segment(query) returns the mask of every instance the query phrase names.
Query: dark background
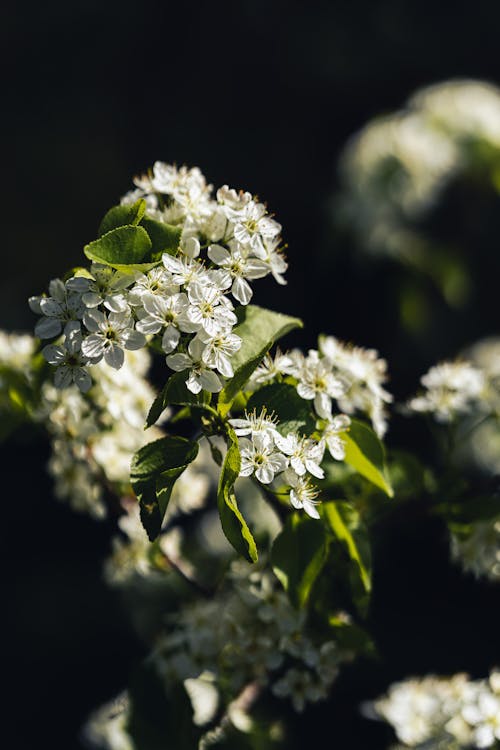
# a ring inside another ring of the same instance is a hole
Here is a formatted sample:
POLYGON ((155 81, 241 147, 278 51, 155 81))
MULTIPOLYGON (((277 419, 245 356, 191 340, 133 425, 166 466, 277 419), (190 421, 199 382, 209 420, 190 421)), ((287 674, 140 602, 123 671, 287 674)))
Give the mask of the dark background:
MULTIPOLYGON (((33 321, 24 299, 46 288, 48 280, 81 261, 81 246, 94 237, 101 216, 131 186, 131 177, 158 159, 199 166, 213 185, 229 184, 259 193, 283 224, 290 265, 285 289, 265 282, 257 287, 257 302, 303 317, 307 328, 292 343, 314 345, 318 330, 381 349, 393 372, 392 390, 404 397, 409 391, 408 370, 412 369, 413 382, 435 357, 434 343, 398 365, 400 352, 411 350, 395 324, 390 291, 391 274, 369 267, 356 276, 329 222, 331 198, 336 186, 336 159, 346 139, 372 116, 398 108, 415 88, 452 77, 476 77, 500 84, 500 8, 496 2, 441 3, 353 0, 302 3, 291 0, 246 0, 212 3, 85 1, 20 4, 3 12, 0 27, 2 182, 2 272, 0 276, 0 327, 10 330, 31 330, 33 321)), ((13 736, 16 750, 46 747, 56 750, 78 749, 77 732, 89 710, 118 692, 143 652, 115 595, 101 583, 101 563, 108 550, 109 527, 76 515, 53 500, 44 468, 47 457, 43 443, 26 448, 19 439, 2 450, 5 467, 3 542, 4 681, 9 699, 1 733, 13 736)), ((391 731, 358 717, 358 702, 381 693, 391 681, 412 674, 465 670, 482 677, 500 659, 498 587, 474 583, 449 565, 445 529, 416 520, 411 526, 397 525, 376 554, 372 622, 384 661, 355 667, 340 679, 328 708, 314 708, 318 722, 328 715, 331 743, 339 748, 385 747, 391 731)), ((485 282, 490 293, 466 322, 448 317, 441 356, 448 356, 475 337, 500 330, 492 291, 496 277, 485 282)))

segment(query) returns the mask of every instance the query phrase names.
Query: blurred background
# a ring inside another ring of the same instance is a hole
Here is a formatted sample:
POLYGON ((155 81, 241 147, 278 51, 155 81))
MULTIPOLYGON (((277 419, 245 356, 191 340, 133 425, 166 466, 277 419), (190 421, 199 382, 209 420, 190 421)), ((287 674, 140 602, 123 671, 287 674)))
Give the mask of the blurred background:
MULTIPOLYGON (((31 330, 34 322, 25 300, 46 288, 48 281, 81 261, 83 245, 94 238, 101 216, 131 187, 131 178, 158 160, 199 166, 210 182, 248 189, 266 201, 282 225, 290 264, 285 288, 262 282, 255 291, 258 303, 304 318, 307 328, 288 343, 314 347, 318 331, 376 349, 389 361, 390 389, 401 400, 414 391, 419 377, 437 359, 450 357, 479 338, 500 333, 497 287, 500 267, 499 148, 467 159, 461 151, 439 186, 439 200, 412 206, 397 204, 405 183, 381 175, 404 231, 411 227, 413 254, 397 258, 371 221, 369 192, 353 178, 344 149, 350 137, 375 117, 398 111, 415 90, 450 79, 476 79, 500 85, 500 58, 498 54, 499 4, 480 0, 474 4, 350 0, 346 1, 246 0, 212 3, 60 1, 42 4, 29 3, 4 12, 0 28, 1 46, 3 258, 0 280, 0 327, 13 331, 31 330)), ((109 545, 109 529, 54 502, 45 469, 45 445, 24 447, 20 439, 3 449, 5 484, 3 617, 8 703, 4 727, 20 750, 42 746, 52 750, 80 748, 79 729, 91 709, 115 695, 143 653, 116 595, 101 582, 101 566, 109 545)), ((375 557, 375 592, 371 618, 382 661, 351 667, 338 682, 329 707, 317 707, 317 721, 335 722, 336 747, 386 747, 390 731, 359 716, 359 701, 380 694, 391 681, 414 673, 467 671, 479 677, 500 661, 498 587, 469 579, 449 564, 446 537, 440 524, 421 526, 418 519, 386 537, 375 557)), ((449 137, 432 147, 438 160, 449 146, 449 137)), ((388 131, 380 137, 385 148, 392 149, 388 131)))

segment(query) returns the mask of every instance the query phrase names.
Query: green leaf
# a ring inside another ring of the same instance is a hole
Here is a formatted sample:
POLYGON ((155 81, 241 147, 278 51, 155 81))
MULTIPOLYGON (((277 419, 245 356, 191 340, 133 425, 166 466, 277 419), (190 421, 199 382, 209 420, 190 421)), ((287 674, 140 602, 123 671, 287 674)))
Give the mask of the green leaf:
POLYGON ((160 260, 163 252, 173 255, 177 252, 179 245, 182 232, 182 227, 172 225, 154 220, 146 216, 142 221, 141 225, 146 231, 151 241, 151 254, 152 260, 160 260))
POLYGON ((276 575, 287 592, 293 605, 297 607, 303 607, 307 604, 313 585, 326 562, 328 549, 327 539, 324 527, 319 521, 294 513, 287 520, 284 528, 275 540, 271 552, 271 564, 276 575))
POLYGON ((384 492, 390 497, 394 495, 393 490, 386 476, 384 447, 374 431, 365 424, 353 418, 349 432, 342 433, 341 437, 345 442, 346 453, 345 462, 384 492))
POLYGON ((143 270, 147 267, 152 267, 148 262, 151 248, 151 241, 146 231, 140 226, 127 225, 112 230, 84 247, 84 253, 90 260, 109 265, 118 270, 143 270))
POLYGON ((210 394, 203 390, 198 394, 194 394, 186 388, 186 382, 188 375, 188 369, 186 371, 175 373, 169 378, 163 388, 155 399, 148 413, 145 426, 148 427, 155 424, 165 409, 170 405, 192 406, 203 407, 208 405, 210 401, 210 394))
POLYGON ((371 550, 367 531, 356 508, 352 504, 342 501, 324 502, 320 507, 320 512, 329 529, 345 548, 351 561, 350 580, 353 591, 353 598, 363 614, 367 611, 372 586, 371 579, 371 550))
POLYGON ((263 387, 251 396, 246 407, 249 412, 255 409, 258 413, 265 407, 268 413, 274 413, 279 419, 278 431, 284 436, 293 430, 309 435, 315 431, 316 419, 311 408, 311 402, 303 399, 299 396, 295 387, 286 383, 274 383, 263 387))
POLYGON ((238 307, 236 312, 238 319, 238 323, 232 331, 242 338, 242 346, 231 359, 234 375, 221 392, 218 400, 219 410, 224 416, 228 412, 234 399, 262 360, 267 352, 275 342, 287 333, 295 328, 303 327, 303 323, 299 319, 291 317, 252 305, 238 307))
POLYGON ((176 480, 189 464, 195 459, 198 452, 198 443, 176 436, 167 436, 144 446, 134 454, 131 467, 131 484, 140 504, 141 520, 150 540, 153 541, 160 533, 163 521, 174 484, 176 480))
POLYGON ((258 558, 256 543, 248 526, 239 509, 234 491, 234 485, 239 475, 241 463, 237 436, 229 426, 227 430, 228 449, 223 463, 219 480, 217 499, 222 528, 225 535, 236 551, 250 562, 256 562, 258 558))
POLYGON ((145 214, 146 206, 146 200, 140 199, 133 204, 125 205, 118 205, 111 208, 102 219, 98 232, 99 237, 100 237, 112 230, 127 225, 138 225, 145 214))

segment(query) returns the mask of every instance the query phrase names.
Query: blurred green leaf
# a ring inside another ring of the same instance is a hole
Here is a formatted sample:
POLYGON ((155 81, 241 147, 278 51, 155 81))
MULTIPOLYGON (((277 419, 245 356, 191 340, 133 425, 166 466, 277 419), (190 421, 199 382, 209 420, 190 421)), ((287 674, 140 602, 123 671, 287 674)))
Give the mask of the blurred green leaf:
POLYGON ((252 305, 238 307, 236 311, 238 322, 232 332, 242 337, 242 346, 231 359, 234 375, 221 392, 218 400, 219 410, 224 416, 228 412, 233 401, 273 344, 284 335, 295 328, 302 327, 302 321, 279 313, 252 305))
POLYGON ((175 373, 168 379, 165 385, 153 402, 146 419, 146 428, 156 423, 163 412, 169 405, 192 406, 205 406, 209 404, 210 400, 210 394, 203 390, 198 394, 193 394, 186 386, 188 371, 175 373))
POLYGON ((282 531, 275 539, 271 552, 271 564, 276 575, 287 592, 293 605, 300 608, 307 604, 313 585, 326 562, 328 549, 327 538, 324 527, 320 522, 294 512, 287 520, 282 531))
POLYGON ((176 436, 166 436, 144 446, 134 454, 131 467, 131 486, 140 503, 141 520, 151 542, 159 535, 175 481, 191 462, 195 459, 198 452, 198 443, 176 436))
POLYGON ((359 473, 386 493, 389 497, 393 497, 394 493, 387 477, 385 462, 385 454, 383 444, 372 429, 367 425, 352 418, 350 430, 342 434, 342 438, 345 442, 346 451, 345 462, 351 466, 359 473))
POLYGON ((234 485, 239 475, 241 463, 237 436, 229 426, 227 432, 228 449, 222 467, 219 480, 217 499, 222 528, 225 535, 237 552, 250 562, 256 562, 258 558, 256 543, 248 526, 239 509, 234 491, 234 485))
POLYGON ((298 395, 295 387, 287 383, 274 383, 263 387, 251 396, 247 404, 247 411, 255 410, 259 413, 264 406, 269 414, 274 413, 279 419, 278 431, 283 435, 288 434, 291 430, 310 435, 315 429, 316 419, 311 408, 311 402, 303 399, 298 395))
POLYGON ((371 550, 367 530, 360 517, 359 513, 352 504, 342 501, 321 503, 320 513, 335 538, 339 540, 346 550, 351 562, 350 579, 354 601, 363 615, 367 612, 372 585, 371 580, 371 550))

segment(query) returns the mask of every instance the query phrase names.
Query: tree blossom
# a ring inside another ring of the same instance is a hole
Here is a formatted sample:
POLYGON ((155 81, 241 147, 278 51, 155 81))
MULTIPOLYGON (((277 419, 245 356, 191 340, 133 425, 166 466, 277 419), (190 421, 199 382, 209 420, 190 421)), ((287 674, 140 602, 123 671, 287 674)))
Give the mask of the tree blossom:
POLYGON ((186 313, 187 318, 191 325, 190 331, 195 332, 202 329, 210 336, 214 336, 224 330, 232 328, 237 322, 237 318, 233 311, 233 306, 230 300, 222 294, 221 290, 214 286, 208 286, 192 282, 188 288, 188 294, 190 305, 186 313))
POLYGON ((306 477, 297 475, 295 471, 290 469, 286 473, 286 479, 291 488, 290 491, 290 501, 292 506, 297 509, 302 509, 312 518, 319 519, 320 517, 316 507, 319 503, 316 499, 320 493, 315 486, 311 484, 310 480, 306 477))
POLYGON ((164 329, 162 340, 162 349, 167 353, 173 352, 177 346, 180 338, 180 332, 190 330, 190 324, 186 315, 189 305, 186 293, 177 293, 167 297, 144 294, 142 298, 143 312, 139 314, 139 319, 136 324, 136 329, 144 334, 155 334, 164 329))
POLYGON ((239 336, 228 331, 221 331, 213 336, 208 334, 202 329, 197 335, 200 341, 205 345, 203 350, 202 359, 207 365, 216 369, 225 377, 230 378, 234 375, 233 368, 229 358, 241 348, 242 340, 239 336))
POLYGON ((327 360, 320 359, 318 352, 314 350, 310 350, 307 357, 303 358, 296 374, 298 380, 297 391, 300 396, 307 400, 314 400, 314 407, 319 417, 327 418, 331 415, 332 405, 332 398, 337 398, 343 395, 345 391, 345 386, 332 372, 327 360))
POLYGON ((88 364, 89 360, 71 347, 55 345, 49 345, 43 348, 42 353, 47 362, 56 367, 54 378, 55 387, 63 389, 75 383, 83 394, 89 390, 92 384, 92 380, 85 366, 88 364))
POLYGON ((95 308, 102 304, 110 311, 117 313, 129 311, 129 303, 123 292, 135 282, 135 275, 116 271, 110 267, 97 263, 92 263, 90 271, 92 278, 76 276, 68 280, 67 288, 72 291, 81 291, 83 286, 82 300, 86 308, 95 308))
POLYGON ((186 381, 186 386, 192 393, 197 394, 203 389, 212 393, 220 391, 223 387, 222 382, 213 369, 204 362, 202 358, 205 347, 205 345, 198 337, 194 337, 188 345, 188 353, 181 353, 171 354, 166 357, 166 363, 174 371, 181 372, 185 370, 189 370, 189 375, 186 381))
POLYGON ((71 329, 71 324, 82 319, 86 308, 79 291, 72 290, 61 279, 53 279, 49 285, 49 296, 31 297, 29 303, 32 311, 43 316, 35 325, 35 335, 43 339, 55 337, 71 329))
POLYGON ((268 484, 272 482, 275 475, 280 473, 286 469, 288 463, 286 457, 281 453, 275 450, 274 442, 271 436, 263 432, 252 435, 252 439, 242 438, 239 440, 239 444, 241 456, 241 463, 240 476, 248 477, 254 474, 259 481, 263 484, 268 484))
POLYGON ((208 257, 228 274, 230 280, 227 286, 231 286, 231 292, 235 298, 243 305, 248 305, 253 293, 251 288, 246 279, 254 279, 261 278, 267 275, 269 271, 267 266, 262 260, 246 256, 242 251, 238 243, 229 242, 229 250, 219 245, 210 245, 208 249, 208 257))
POLYGON ((324 440, 332 458, 339 460, 344 460, 345 456, 345 443, 339 435, 348 430, 351 422, 350 418, 347 415, 341 414, 334 417, 329 417, 323 425, 321 430, 322 440, 324 440))
POLYGON ((275 438, 275 444, 285 455, 289 457, 290 465, 298 476, 304 476, 307 472, 320 479, 324 478, 324 472, 320 465, 324 454, 324 443, 318 443, 313 440, 300 436, 297 433, 291 432, 284 437, 277 435, 275 438))
POLYGON ((133 319, 126 313, 111 313, 107 316, 97 309, 90 309, 85 313, 84 324, 91 333, 82 342, 82 352, 87 358, 100 361, 103 357, 106 363, 115 369, 119 369, 124 364, 124 349, 133 350, 139 349, 145 345, 146 341, 144 334, 134 329, 133 319))
POLYGON ((480 397, 485 386, 485 380, 483 372, 468 362, 443 362, 431 368, 420 380, 425 389, 424 393, 411 399, 408 403, 410 409, 417 412, 431 412, 439 422, 451 422, 456 416, 469 413, 480 397))

